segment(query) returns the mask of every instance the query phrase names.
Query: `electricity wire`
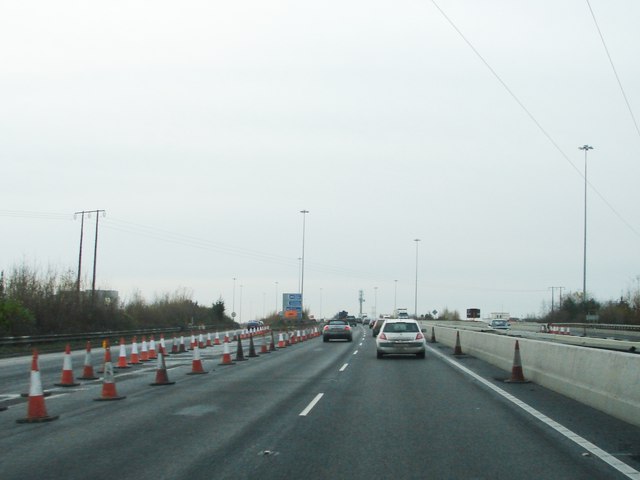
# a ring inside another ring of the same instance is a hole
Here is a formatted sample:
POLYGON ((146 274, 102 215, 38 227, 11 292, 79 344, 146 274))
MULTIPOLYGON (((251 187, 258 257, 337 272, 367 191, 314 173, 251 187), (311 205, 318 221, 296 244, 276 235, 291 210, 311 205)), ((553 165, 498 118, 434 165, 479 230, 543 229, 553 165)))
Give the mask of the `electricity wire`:
MULTIPOLYGON (((581 178, 585 179, 584 174, 573 162, 541 124, 518 97, 469 40, 453 21, 436 2, 435 0, 431 0, 432 3, 444 18, 491 73, 494 77, 503 87, 512 98, 521 108, 529 118, 537 127, 540 131, 581 178)), ((624 225, 637 236, 640 237, 640 231, 630 224, 590 181, 586 180, 586 182, 593 191, 624 225)))
POLYGON ((632 120, 637 133, 640 138, 640 128, 637 121, 619 76, 601 30, 598 23, 594 12, 589 1, 590 0, 585 0, 588 6, 605 51, 612 69, 615 77, 632 120))

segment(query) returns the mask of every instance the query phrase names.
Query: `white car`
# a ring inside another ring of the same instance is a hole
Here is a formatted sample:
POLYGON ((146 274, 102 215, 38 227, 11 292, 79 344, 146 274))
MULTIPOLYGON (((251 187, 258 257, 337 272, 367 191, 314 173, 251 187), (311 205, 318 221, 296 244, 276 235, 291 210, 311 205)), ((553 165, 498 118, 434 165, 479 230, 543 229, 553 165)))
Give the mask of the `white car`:
POLYGON ((420 358, 425 358, 426 347, 426 343, 424 335, 417 321, 412 319, 387 319, 384 322, 376 338, 377 358, 382 358, 387 354, 413 354, 420 358))

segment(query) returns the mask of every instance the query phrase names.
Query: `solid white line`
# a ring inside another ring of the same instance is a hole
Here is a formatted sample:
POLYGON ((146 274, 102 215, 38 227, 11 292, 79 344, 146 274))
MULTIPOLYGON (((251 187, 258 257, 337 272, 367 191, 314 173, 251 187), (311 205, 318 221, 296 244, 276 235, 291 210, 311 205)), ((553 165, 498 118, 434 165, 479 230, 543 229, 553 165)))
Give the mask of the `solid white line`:
POLYGON ((488 381, 466 367, 444 355, 431 347, 428 347, 433 353, 460 370, 469 375, 495 392, 522 409, 548 426, 586 450, 626 476, 631 479, 640 480, 640 472, 628 465, 562 425, 488 381))
POLYGON ((342 372, 347 368, 348 364, 349 363, 345 363, 339 370, 341 372, 342 372))
POLYGON ((323 397, 324 393, 319 393, 299 415, 300 416, 306 416, 314 407, 322 397, 323 397))

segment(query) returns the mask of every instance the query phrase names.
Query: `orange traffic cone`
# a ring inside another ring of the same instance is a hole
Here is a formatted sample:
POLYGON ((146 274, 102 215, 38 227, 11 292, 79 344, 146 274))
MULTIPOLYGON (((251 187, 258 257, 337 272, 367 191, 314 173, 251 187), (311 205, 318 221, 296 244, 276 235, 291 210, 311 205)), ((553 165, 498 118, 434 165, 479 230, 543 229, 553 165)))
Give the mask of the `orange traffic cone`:
POLYGON ((142 338, 141 348, 140 355, 140 361, 142 362, 146 362, 150 360, 149 358, 148 347, 146 339, 146 336, 143 335, 142 338))
POLYGON ((92 364, 91 349, 91 344, 88 340, 86 346, 86 351, 84 364, 83 373, 81 377, 77 377, 81 380, 94 380, 99 378, 95 376, 94 371, 92 364))
POLYGON ((119 349, 119 359, 117 364, 115 368, 122 369, 132 368, 128 365, 127 360, 126 347, 124 338, 120 338, 119 349))
POLYGON ((268 348, 268 339, 262 337, 261 342, 260 354, 266 354, 271 353, 268 348))
POLYGON ((74 381, 72 364, 71 349, 69 344, 67 343, 63 360, 63 368, 60 382, 54 385, 64 387, 69 387, 78 386, 79 384, 74 381))
POLYGON ((456 342, 453 354, 457 356, 463 355, 462 349, 461 348, 459 331, 456 331, 456 342))
POLYGON ((165 362, 164 356, 162 352, 158 352, 157 357, 157 368, 156 373, 155 382, 150 384, 152 386, 171 385, 176 383, 169 381, 166 367, 165 362))
POLYGON ((225 341, 223 345, 223 354, 221 362, 219 365, 232 365, 236 363, 232 361, 230 353, 229 342, 225 341))
POLYGON ((214 345, 219 345, 221 344, 219 336, 219 333, 216 331, 214 339, 214 345))
POLYGON ((176 336, 174 335, 172 339, 171 355, 172 354, 177 354, 178 352, 178 346, 176 336))
POLYGON ((205 346, 205 348, 213 346, 212 345, 211 333, 209 331, 207 334, 207 338, 205 346))
POLYGON ((157 358, 156 344, 153 335, 151 335, 149 342, 148 356, 149 360, 152 360, 157 358))
POLYGON ((269 350, 271 352, 276 351, 276 349, 274 335, 273 331, 271 331, 270 339, 269 350))
POLYGON ((179 348, 179 353, 185 353, 186 351, 185 343, 184 340, 184 336, 181 336, 179 348))
POLYGON ((129 363, 132 365, 137 365, 141 363, 137 345, 137 338, 135 335, 132 340, 132 345, 130 361, 129 363))
POLYGON ((511 377, 504 382, 511 383, 530 383, 524 377, 521 360, 519 345, 519 341, 516 339, 515 347, 513 364, 511 373, 511 377))
POLYGON ((284 339, 283 334, 281 331, 279 334, 278 344, 278 348, 285 348, 285 343, 284 339))
POLYGON ((200 354, 200 350, 197 345, 193 351, 192 371, 186 374, 190 375, 199 374, 205 374, 209 372, 204 371, 200 354))
POLYGON ((29 396, 28 404, 27 417, 22 419, 18 419, 16 423, 33 423, 50 421, 58 419, 60 416, 49 416, 46 409, 43 392, 40 373, 38 365, 38 355, 37 350, 34 349, 33 353, 31 370, 29 396))
POLYGON ((105 340, 103 344, 105 351, 103 384, 101 397, 93 399, 96 401, 105 401, 120 400, 126 398, 125 396, 118 396, 116 391, 113 368, 110 349, 109 341, 105 340))
POLYGON ((167 353, 166 343, 165 339, 164 334, 161 334, 160 342, 161 348, 161 352, 162 350, 163 354, 165 357, 169 355, 168 351, 167 353))

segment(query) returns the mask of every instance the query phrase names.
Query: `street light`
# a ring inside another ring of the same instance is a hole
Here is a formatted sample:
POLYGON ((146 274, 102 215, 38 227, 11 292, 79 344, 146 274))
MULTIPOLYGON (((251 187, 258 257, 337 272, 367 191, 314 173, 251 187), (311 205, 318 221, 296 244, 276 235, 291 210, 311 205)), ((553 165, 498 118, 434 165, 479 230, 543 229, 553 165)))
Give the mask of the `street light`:
POLYGON ((394 280, 394 309, 393 314, 395 317, 397 310, 397 285, 398 279, 394 280))
POLYGON ((593 149, 593 147, 586 144, 578 148, 584 151, 584 236, 583 259, 583 301, 586 309, 586 303, 587 299, 586 294, 586 268, 587 234, 587 183, 588 185, 587 176, 587 154, 589 150, 593 149))
POLYGON ((374 288, 374 313, 373 317, 376 318, 377 316, 377 294, 378 288, 376 285, 374 288))
POLYGON ((417 304, 418 286, 418 245, 421 240, 417 238, 413 240, 416 244, 416 262, 415 283, 414 305, 414 311, 415 317, 417 320, 418 316, 417 304))
POLYGON ((310 212, 307 210, 302 210, 299 212, 303 214, 303 220, 302 241, 302 245, 301 268, 301 278, 300 285, 301 305, 303 309, 304 307, 303 303, 304 299, 304 271, 305 249, 305 238, 306 214, 310 212))
POLYGON ((275 313, 277 317, 279 309, 278 306, 278 283, 276 280, 275 285, 275 313))
POLYGON ((232 312, 231 316, 234 320, 236 315, 235 310, 235 295, 236 283, 236 279, 234 276, 233 281, 233 288, 232 307, 232 312))

